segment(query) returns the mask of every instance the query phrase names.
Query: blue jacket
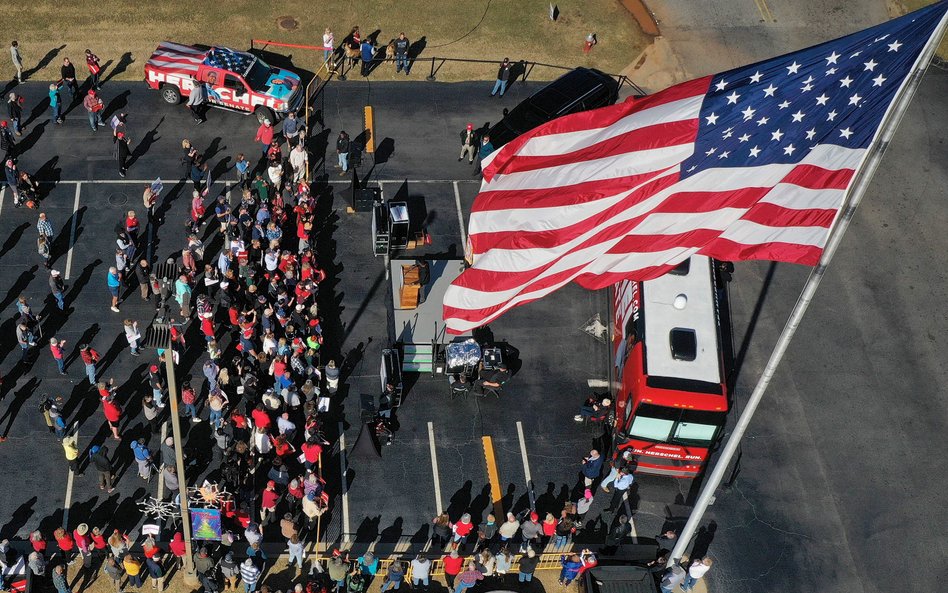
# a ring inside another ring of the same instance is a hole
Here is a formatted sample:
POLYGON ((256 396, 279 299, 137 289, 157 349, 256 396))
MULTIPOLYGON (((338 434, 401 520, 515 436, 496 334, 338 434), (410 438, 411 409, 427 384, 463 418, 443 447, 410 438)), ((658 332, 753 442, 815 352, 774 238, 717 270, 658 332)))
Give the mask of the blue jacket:
POLYGON ((585 477, 592 479, 598 478, 601 472, 603 461, 602 455, 594 459, 588 459, 582 463, 582 472, 585 477))
POLYGON ((362 61, 367 62, 371 61, 373 58, 373 49, 372 44, 368 40, 364 40, 361 45, 361 57, 362 61))
POLYGON ((143 461, 148 460, 151 456, 150 451, 144 446, 140 445, 137 441, 133 441, 130 446, 133 451, 136 460, 139 460, 143 461))

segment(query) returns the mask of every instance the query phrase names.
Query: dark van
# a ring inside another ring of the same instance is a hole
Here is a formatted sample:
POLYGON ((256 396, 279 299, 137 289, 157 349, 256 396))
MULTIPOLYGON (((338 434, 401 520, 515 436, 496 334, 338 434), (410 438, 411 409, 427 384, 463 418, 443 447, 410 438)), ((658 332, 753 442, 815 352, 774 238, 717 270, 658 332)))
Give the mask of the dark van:
POLYGON ((576 68, 539 90, 519 104, 488 131, 492 146, 499 148, 523 133, 561 116, 615 104, 618 97, 618 82, 610 76, 596 69, 584 68, 576 68))

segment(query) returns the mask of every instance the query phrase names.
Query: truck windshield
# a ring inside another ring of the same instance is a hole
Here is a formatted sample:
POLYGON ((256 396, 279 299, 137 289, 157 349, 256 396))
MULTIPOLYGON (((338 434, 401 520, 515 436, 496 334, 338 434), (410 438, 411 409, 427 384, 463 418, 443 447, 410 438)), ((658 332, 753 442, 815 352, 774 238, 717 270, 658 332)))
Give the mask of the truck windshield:
POLYGON ((272 69, 269 65, 258 58, 256 58, 248 69, 244 76, 251 89, 258 91, 265 90, 272 69))
POLYGON ((636 411, 628 433, 629 437, 658 442, 662 442, 687 446, 700 446, 707 447, 712 444, 718 432, 724 425, 726 415, 722 412, 712 412, 680 409, 648 404, 641 404, 636 411))

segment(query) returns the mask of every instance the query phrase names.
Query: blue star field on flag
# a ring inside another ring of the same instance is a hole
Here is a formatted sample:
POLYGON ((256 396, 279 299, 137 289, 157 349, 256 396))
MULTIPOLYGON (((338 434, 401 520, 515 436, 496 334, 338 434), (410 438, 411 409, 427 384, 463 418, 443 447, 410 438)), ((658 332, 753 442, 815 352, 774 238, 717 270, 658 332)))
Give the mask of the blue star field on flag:
POLYGON ((681 177, 685 178, 708 168, 757 166, 775 163, 798 163, 818 144, 832 144, 850 148, 864 148, 869 146, 896 94, 913 70, 917 58, 946 11, 946 2, 940 2, 924 9, 842 38, 789 54, 715 75, 702 105, 694 154, 682 163, 681 177))
POLYGON ((225 48, 212 48, 208 53, 205 59, 206 65, 242 74, 248 69, 254 58, 252 55, 225 48))

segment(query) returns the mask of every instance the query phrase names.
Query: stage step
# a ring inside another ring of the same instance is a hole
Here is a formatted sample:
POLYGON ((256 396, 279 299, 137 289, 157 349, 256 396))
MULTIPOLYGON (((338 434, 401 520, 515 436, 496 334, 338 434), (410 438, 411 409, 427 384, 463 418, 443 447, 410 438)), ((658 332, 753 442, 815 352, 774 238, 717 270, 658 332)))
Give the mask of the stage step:
POLYGON ((403 372, 433 372, 434 356, 433 348, 432 344, 405 344, 402 349, 403 355, 402 368, 403 372))

